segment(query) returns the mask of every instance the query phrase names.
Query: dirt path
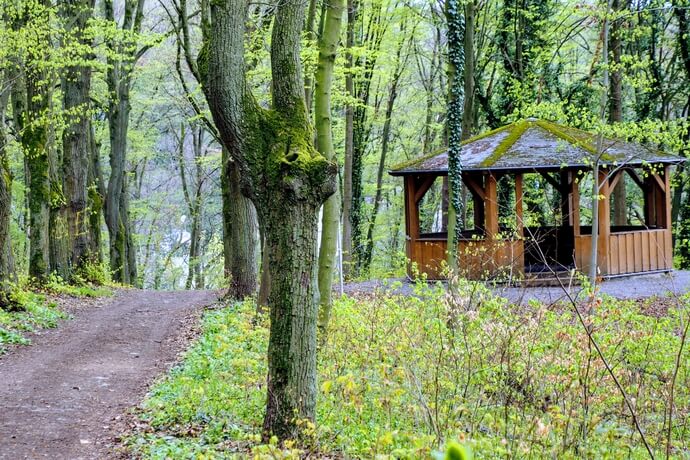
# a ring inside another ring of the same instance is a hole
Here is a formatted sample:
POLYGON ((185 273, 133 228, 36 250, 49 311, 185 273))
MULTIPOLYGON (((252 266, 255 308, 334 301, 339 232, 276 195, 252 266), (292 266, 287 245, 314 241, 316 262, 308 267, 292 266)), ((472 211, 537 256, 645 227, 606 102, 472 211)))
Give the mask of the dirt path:
POLYGON ((128 290, 119 292, 113 301, 98 307, 76 313, 74 320, 62 323, 59 328, 34 337, 32 346, 18 349, 0 360, 0 459, 49 458, 53 459, 108 458, 114 454, 108 450, 108 440, 114 420, 128 408, 139 403, 152 379, 167 369, 186 342, 185 333, 189 331, 190 318, 202 307, 213 303, 218 296, 212 291, 161 292, 128 290))

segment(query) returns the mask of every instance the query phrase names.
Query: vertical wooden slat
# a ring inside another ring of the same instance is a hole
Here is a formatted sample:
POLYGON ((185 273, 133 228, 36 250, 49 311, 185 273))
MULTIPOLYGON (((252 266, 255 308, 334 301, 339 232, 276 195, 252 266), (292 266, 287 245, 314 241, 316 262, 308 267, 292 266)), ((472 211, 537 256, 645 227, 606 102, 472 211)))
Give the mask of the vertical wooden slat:
POLYGON ((650 270, 650 248, 649 244, 650 232, 644 231, 646 232, 640 232, 641 238, 642 248, 641 252, 642 268, 643 271, 647 271, 650 270))
POLYGON ((618 235, 612 234, 610 237, 610 274, 617 274, 621 273, 619 266, 619 254, 620 250, 619 245, 619 239, 618 235))
POLYGON ((625 235, 617 235, 618 243, 618 254, 616 255, 618 259, 619 273, 627 273, 627 267, 626 244, 626 240, 625 235))
POLYGON ((597 258, 600 274, 605 275, 609 273, 609 247, 610 225, 610 192, 609 183, 606 170, 602 168, 599 173, 600 194, 604 197, 599 202, 598 206, 599 224, 599 235, 597 249, 597 258))
POLYGON ((672 237, 671 230, 666 228, 665 235, 665 246, 666 266, 663 268, 671 269, 673 265, 672 237))
POLYGON ((642 249, 641 236, 639 232, 633 232, 634 244, 634 272, 642 272, 642 255, 641 257, 642 249))
POLYGON ((580 225, 580 203, 579 188, 579 184, 577 180, 577 173, 575 170, 572 174, 571 189, 571 207, 572 221, 573 231, 575 236, 579 236, 581 234, 580 225))
POLYGON ((657 250, 658 240, 657 236, 658 232, 656 231, 649 231, 649 260, 650 270, 658 270, 657 254, 658 248, 657 250))
POLYGON ((515 175, 516 212, 516 219, 517 233, 520 238, 524 235, 523 230, 523 175, 519 173, 515 175))
POLYGON ((628 233, 625 235, 626 243, 626 273, 630 273, 634 272, 634 266, 635 268, 634 259, 634 239, 632 233, 628 233))

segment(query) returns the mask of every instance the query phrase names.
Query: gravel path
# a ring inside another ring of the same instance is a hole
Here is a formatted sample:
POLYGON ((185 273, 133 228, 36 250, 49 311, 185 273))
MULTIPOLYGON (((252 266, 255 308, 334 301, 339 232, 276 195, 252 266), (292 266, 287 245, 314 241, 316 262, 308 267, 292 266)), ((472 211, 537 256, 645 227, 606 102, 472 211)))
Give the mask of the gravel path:
POLYGON ((19 348, 0 360, 0 459, 48 458, 53 459, 110 458, 115 455, 109 448, 109 439, 113 433, 113 426, 126 409, 139 403, 153 378, 168 369, 187 342, 187 336, 196 313, 217 299, 217 294, 208 291, 162 292, 127 290, 119 292, 113 300, 93 308, 76 312, 73 320, 62 323, 58 329, 47 331, 33 337, 33 345, 19 348))
MULTIPOLYGON (((690 271, 675 271, 668 274, 659 274, 639 275, 610 279, 600 284, 601 292, 620 299, 635 299, 656 296, 667 296, 671 294, 681 294, 690 291, 690 271)), ((547 303, 551 303, 566 299, 565 295, 560 287, 514 287, 498 286, 493 289, 497 294, 517 303, 526 303, 532 299, 547 303)), ((379 281, 369 281, 346 284, 344 290, 347 295, 368 294, 377 291, 390 291, 404 295, 411 295, 413 291, 411 283, 405 279, 388 279, 379 281)), ((579 285, 569 288, 571 295, 577 295, 580 289, 579 285)))

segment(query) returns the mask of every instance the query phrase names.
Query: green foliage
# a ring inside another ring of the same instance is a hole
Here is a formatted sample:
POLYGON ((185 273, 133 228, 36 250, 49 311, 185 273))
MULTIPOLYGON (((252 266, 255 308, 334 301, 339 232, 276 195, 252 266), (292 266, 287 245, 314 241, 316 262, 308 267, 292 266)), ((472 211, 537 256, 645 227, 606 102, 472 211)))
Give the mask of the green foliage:
MULTIPOLYGON (((469 458, 469 448, 476 458, 518 457, 549 458, 643 458, 647 455, 633 429, 619 393, 570 308, 563 305, 544 306, 535 302, 521 307, 508 304, 479 284, 455 280, 447 292, 443 287, 418 284, 412 297, 378 294, 362 298, 342 298, 335 303, 328 340, 319 351, 320 394, 314 444, 298 446, 303 455, 327 453, 357 458, 427 458, 446 441, 446 458, 469 458)), ((296 445, 268 446, 259 444, 265 395, 267 319, 255 316, 254 304, 247 302, 206 314, 203 335, 187 354, 184 363, 154 387, 138 416, 148 425, 129 439, 135 454, 147 458, 176 458, 202 455, 219 458, 253 454, 260 458, 290 458, 296 445)), ((662 301, 669 309, 662 317, 648 314, 659 300, 646 303, 613 300, 591 292, 578 306, 585 312, 594 336, 628 394, 635 398, 635 409, 655 453, 664 452, 669 385, 680 343, 679 328, 688 318, 690 298, 662 301)), ((673 441, 675 454, 682 456, 690 449, 682 420, 690 407, 690 351, 685 347, 675 387, 673 441)))
MULTIPOLYGON (((65 282, 59 275, 52 272, 41 285, 41 288, 50 293, 55 294, 60 294, 69 295, 75 297, 99 297, 110 296, 114 293, 109 289, 101 284, 91 285, 87 278, 84 278, 78 274, 74 276, 74 282, 70 284, 65 282)), ((102 270, 105 268, 100 265, 87 264, 85 267, 85 273, 90 273, 100 279, 105 280, 102 270)))
POLYGON ((15 310, 11 312, 0 310, 0 354, 6 352, 6 346, 11 344, 26 345, 31 342, 23 334, 33 332, 39 329, 56 327, 59 320, 67 318, 67 315, 58 309, 55 303, 46 299, 45 295, 39 294, 23 289, 15 289, 12 293, 12 300, 15 306, 15 310))

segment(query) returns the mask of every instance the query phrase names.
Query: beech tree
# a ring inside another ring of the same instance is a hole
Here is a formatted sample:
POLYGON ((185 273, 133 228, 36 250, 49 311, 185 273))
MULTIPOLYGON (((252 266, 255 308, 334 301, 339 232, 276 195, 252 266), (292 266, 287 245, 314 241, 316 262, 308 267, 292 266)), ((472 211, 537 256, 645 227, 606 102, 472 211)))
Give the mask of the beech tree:
POLYGON ((312 145, 313 133, 305 105, 304 82, 300 57, 300 44, 307 4, 297 0, 281 1, 276 8, 271 38, 271 63, 272 107, 266 110, 257 103, 247 83, 244 47, 248 7, 248 0, 226 0, 211 3, 211 31, 199 56, 199 68, 208 102, 221 138, 236 163, 244 191, 254 202, 265 239, 270 285, 268 296, 271 323, 268 356, 267 403, 264 421, 264 436, 276 435, 280 440, 299 437, 298 419, 315 419, 316 392, 316 328, 318 304, 316 239, 318 211, 323 202, 336 191, 336 165, 317 152, 312 145))

